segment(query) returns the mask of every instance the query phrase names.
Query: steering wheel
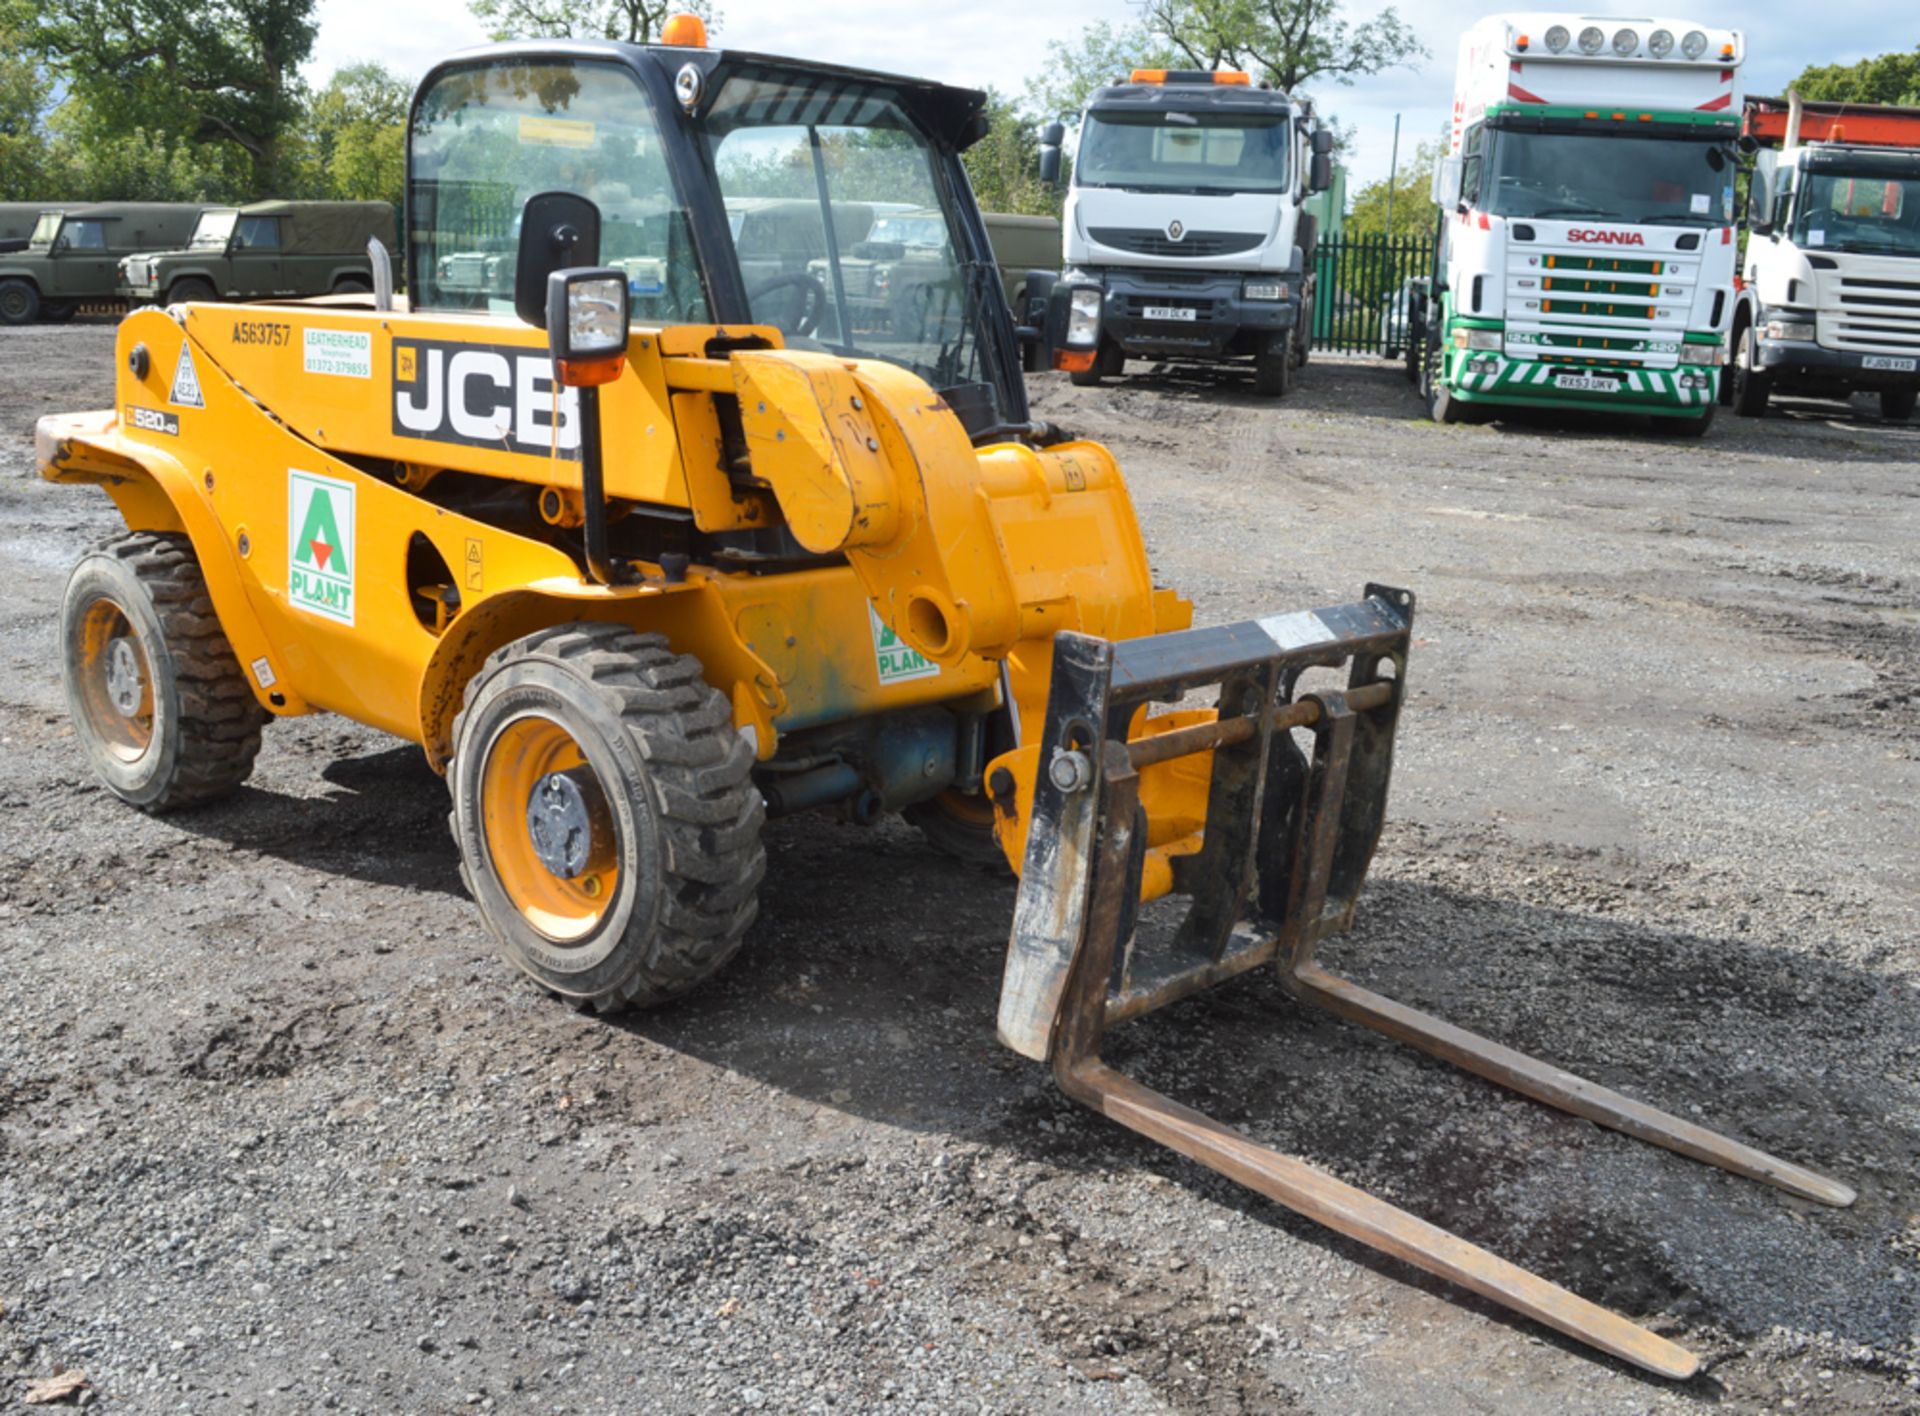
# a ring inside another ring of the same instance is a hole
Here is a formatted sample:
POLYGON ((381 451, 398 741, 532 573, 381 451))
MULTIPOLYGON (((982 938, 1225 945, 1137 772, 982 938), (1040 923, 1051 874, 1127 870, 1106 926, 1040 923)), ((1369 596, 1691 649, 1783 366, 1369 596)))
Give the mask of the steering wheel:
POLYGON ((785 332, 800 336, 810 336, 817 327, 829 301, 826 287, 817 277, 805 272, 793 272, 774 277, 748 292, 749 303, 756 307, 763 296, 784 288, 799 288, 802 292, 800 308, 791 328, 781 325, 785 332))

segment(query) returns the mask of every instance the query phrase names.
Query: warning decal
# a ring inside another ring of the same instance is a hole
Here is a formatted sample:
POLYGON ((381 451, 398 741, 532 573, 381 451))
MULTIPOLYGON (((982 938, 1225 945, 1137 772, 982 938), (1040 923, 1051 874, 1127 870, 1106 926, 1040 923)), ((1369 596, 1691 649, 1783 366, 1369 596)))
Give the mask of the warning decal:
POLYGON ((169 397, 170 403, 179 406, 199 409, 205 407, 203 396, 189 342, 184 339, 169 397))

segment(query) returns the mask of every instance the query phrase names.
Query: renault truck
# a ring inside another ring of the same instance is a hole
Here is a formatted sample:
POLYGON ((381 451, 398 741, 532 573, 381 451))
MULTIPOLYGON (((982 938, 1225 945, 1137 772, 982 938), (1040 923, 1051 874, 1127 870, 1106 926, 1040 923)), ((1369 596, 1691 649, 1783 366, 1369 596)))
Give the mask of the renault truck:
POLYGON ((1307 353, 1311 327, 1313 221, 1303 208, 1309 197, 1331 185, 1333 133, 1318 125, 1307 102, 1253 83, 1244 71, 1141 70, 1122 83, 1097 88, 1083 114, 1063 223, 1063 269, 1051 288, 1046 329, 1053 365, 1083 387, 1121 373, 1127 357, 1251 366, 1259 394, 1283 396, 1307 353))
POLYGON ((1902 423, 1912 416, 1920 386, 1920 108, 1802 102, 1797 92, 1786 98, 1753 98, 1746 103, 1744 133, 1757 150, 1749 190, 1742 288, 1734 319, 1732 377, 1724 399, 1745 416, 1764 416, 1773 392, 1845 398, 1857 393, 1876 393, 1883 419, 1902 423))
POLYGON ((1427 336, 1419 381, 1435 422, 1482 421, 1510 408, 1533 407, 1648 415, 1666 432, 1702 436, 1714 416, 1733 305, 1735 200, 1744 40, 1740 32, 1677 19, 1619 19, 1526 11, 1491 16, 1465 32, 1460 45, 1448 154, 1436 166, 1433 195, 1440 209, 1437 269, 1422 321, 1427 336))

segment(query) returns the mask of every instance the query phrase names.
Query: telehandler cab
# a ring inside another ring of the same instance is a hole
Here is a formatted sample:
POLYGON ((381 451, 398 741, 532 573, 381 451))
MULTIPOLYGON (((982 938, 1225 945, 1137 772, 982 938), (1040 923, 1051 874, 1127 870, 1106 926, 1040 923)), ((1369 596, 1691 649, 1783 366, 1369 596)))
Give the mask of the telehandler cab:
POLYGON ((464 878, 505 955, 549 990, 603 1009, 667 1002, 727 963, 755 917, 765 815, 834 807, 862 820, 904 810, 937 846, 972 861, 1005 860, 1021 877, 998 1017, 1000 1036, 1087 1105, 1332 1227, 1656 1373, 1685 1378, 1697 1360, 1677 1345, 1112 1072, 1097 1053, 1104 1029, 1269 962, 1293 994, 1579 1115, 1813 1199, 1848 1204, 1843 1187, 1345 983, 1313 962, 1317 941, 1346 927, 1381 829, 1414 597, 1376 585, 1354 603, 1193 630, 1189 604, 1155 584, 1124 480, 1107 450, 1052 430, 1029 414, 1012 318, 959 154, 986 131, 983 94, 875 73, 708 48, 697 22, 676 18, 662 46, 552 41, 483 47, 428 74, 410 112, 405 310, 384 286, 362 303, 191 304, 136 312, 119 327, 114 408, 41 420, 36 451, 49 480, 103 486, 129 527, 76 566, 63 605, 64 678, 79 738, 110 789, 153 812, 211 801, 246 779, 270 719, 326 709, 417 742, 448 779, 464 878), (862 328, 844 289, 844 203, 939 212, 951 235, 912 328, 862 328), (809 220, 737 221, 770 198, 804 205, 809 220))

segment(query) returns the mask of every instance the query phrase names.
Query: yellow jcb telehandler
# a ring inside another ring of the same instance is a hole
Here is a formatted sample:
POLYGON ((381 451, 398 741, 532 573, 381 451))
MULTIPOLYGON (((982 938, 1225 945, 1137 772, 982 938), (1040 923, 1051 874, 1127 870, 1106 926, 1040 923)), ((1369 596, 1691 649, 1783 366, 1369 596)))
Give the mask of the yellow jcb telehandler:
POLYGON ((1566 1110, 1810 1198, 1848 1204, 1846 1188, 1364 991, 1314 963, 1317 941, 1346 927, 1380 831, 1414 607, 1408 591, 1371 585, 1355 603, 1193 630, 1189 604, 1154 583, 1125 482, 1105 448, 1065 437, 1029 414, 1018 337, 959 155, 985 132, 984 95, 926 82, 707 47, 698 22, 676 18, 663 45, 532 41, 463 53, 424 78, 409 115, 404 309, 380 260, 372 297, 142 310, 119 326, 114 408, 43 419, 36 440, 45 477, 104 487, 129 527, 73 570, 61 621, 66 685, 79 740, 112 791, 149 811, 208 803, 246 779, 270 720, 325 709, 418 742, 447 780, 467 886, 506 957, 551 991, 603 1009, 667 1002, 728 962, 754 920, 769 812, 907 813, 936 845, 976 862, 1002 858, 1021 878, 997 1021, 1001 1037, 1087 1105, 1326 1224, 1656 1373, 1685 1378, 1697 1360, 1677 1345, 1114 1073, 1098 1057, 1106 1028, 1270 963, 1291 992, 1566 1110), (940 214, 944 242, 916 255, 913 321, 852 283, 881 277, 868 231, 900 210, 940 214))

